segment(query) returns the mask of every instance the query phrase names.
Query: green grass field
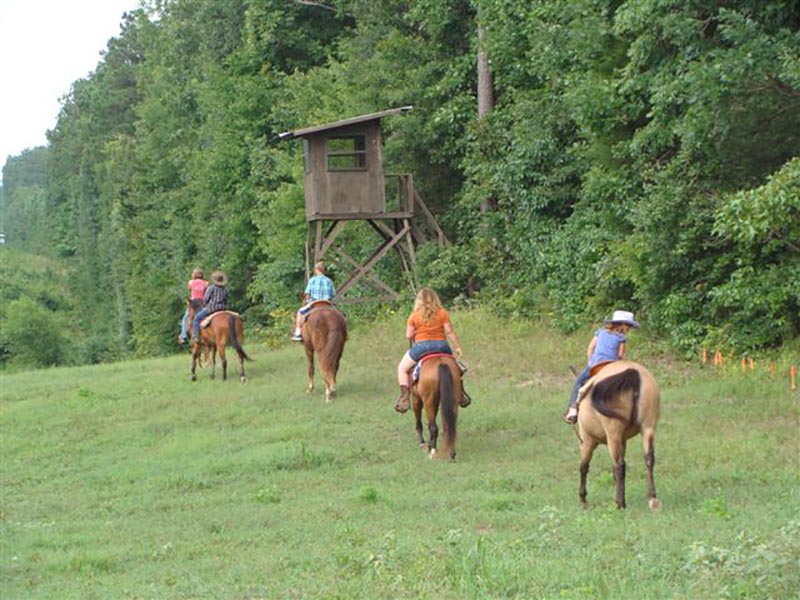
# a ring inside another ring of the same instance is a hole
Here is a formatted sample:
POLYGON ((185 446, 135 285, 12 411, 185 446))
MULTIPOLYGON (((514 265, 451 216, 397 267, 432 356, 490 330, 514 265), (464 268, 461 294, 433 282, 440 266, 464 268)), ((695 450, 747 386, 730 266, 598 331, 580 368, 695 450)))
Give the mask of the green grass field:
POLYGON ((656 440, 656 483, 663 510, 653 515, 646 508, 643 456, 637 437, 628 447, 627 511, 615 510, 611 463, 603 447, 596 453, 589 476, 589 510, 581 510, 577 499, 579 447, 573 430, 560 421, 571 380, 566 365, 580 366, 588 334, 568 338, 532 324, 505 323, 479 311, 453 315, 471 369, 466 378, 474 405, 460 412, 457 462, 430 461, 417 448, 412 416, 394 414, 395 367, 405 347, 401 317, 352 331, 342 363, 337 400, 324 405, 322 381, 312 396, 305 394, 305 359, 299 345, 271 349, 251 339, 244 346, 256 361, 247 364, 249 381, 214 381, 201 369, 198 382, 190 383, 188 355, 90 367, 54 369, 1 376, 0 598, 40 598, 799 598, 800 594, 799 394, 789 391, 788 381, 758 370, 745 374, 677 363, 657 354, 639 331, 631 338, 629 357, 647 364, 662 386, 662 416, 656 440))

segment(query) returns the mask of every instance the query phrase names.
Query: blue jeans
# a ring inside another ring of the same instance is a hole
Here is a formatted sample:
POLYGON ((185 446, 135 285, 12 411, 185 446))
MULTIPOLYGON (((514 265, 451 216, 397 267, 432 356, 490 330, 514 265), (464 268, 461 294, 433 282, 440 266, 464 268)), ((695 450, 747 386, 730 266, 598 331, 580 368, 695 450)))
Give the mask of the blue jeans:
POLYGON ((200 326, 200 322, 206 317, 215 312, 206 307, 197 312, 193 321, 192 325, 192 329, 193 337, 199 338, 200 326))
POLYGON ((452 354, 452 351, 447 341, 443 340, 428 340, 415 343, 409 351, 409 356, 417 363, 424 355, 434 353, 441 353, 452 354))
POLYGON ((183 316, 181 320, 181 328, 180 339, 185 341, 188 336, 188 312, 189 314, 188 307, 185 311, 183 316))
POLYGON ((568 401, 567 408, 575 408, 577 405, 577 400, 579 391, 582 386, 590 377, 591 366, 587 364, 587 365, 577 377, 574 384, 568 401))

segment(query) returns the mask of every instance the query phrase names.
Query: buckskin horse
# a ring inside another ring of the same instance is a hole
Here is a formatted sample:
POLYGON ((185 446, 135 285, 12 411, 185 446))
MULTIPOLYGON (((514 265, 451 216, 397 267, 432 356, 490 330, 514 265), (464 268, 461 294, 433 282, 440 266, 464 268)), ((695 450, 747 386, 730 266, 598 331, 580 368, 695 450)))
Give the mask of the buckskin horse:
POLYGON ((415 426, 419 441, 419 447, 424 450, 426 445, 423 435, 422 412, 424 407, 429 431, 429 438, 427 449, 430 458, 446 457, 454 461, 456 454, 455 446, 457 430, 458 402, 462 395, 461 372, 453 356, 448 354, 433 354, 422 357, 419 367, 419 375, 411 390, 413 407, 415 416, 415 426), (437 446, 439 429, 436 422, 437 414, 441 408, 442 416, 442 444, 437 454, 437 446))
POLYGON ((314 356, 316 351, 319 358, 319 364, 325 383, 325 402, 330 403, 336 394, 336 379, 345 343, 347 339, 347 325, 344 315, 330 303, 326 301, 318 301, 314 306, 303 324, 301 331, 307 359, 307 375, 308 381, 307 392, 311 393, 314 389, 314 356))
POLYGON ((614 466, 614 477, 616 489, 616 504, 618 509, 625 509, 625 479, 626 471, 625 454, 627 440, 641 433, 647 470, 647 485, 648 505, 653 512, 660 508, 660 502, 657 498, 653 476, 655 461, 654 438, 660 412, 660 394, 658 386, 652 374, 642 366, 632 361, 615 361, 605 366, 580 389, 578 418, 581 455, 579 497, 582 506, 586 506, 586 481, 592 454, 598 445, 606 444, 614 466))
MULTIPOLYGON (((203 321, 208 324, 200 329, 200 339, 193 345, 192 352, 191 381, 197 381, 195 371, 201 355, 201 346, 205 345, 210 351, 211 359, 211 379, 215 378, 216 356, 218 352, 222 366, 223 381, 227 380, 227 359, 225 353, 225 349, 228 343, 234 348, 238 356, 240 380, 242 383, 246 382, 244 366, 244 360, 252 360, 243 349, 244 337, 243 325, 240 317, 237 313, 230 311, 220 311, 212 314, 203 321)), ((195 308, 190 305, 189 312, 190 323, 194 320, 195 308)))

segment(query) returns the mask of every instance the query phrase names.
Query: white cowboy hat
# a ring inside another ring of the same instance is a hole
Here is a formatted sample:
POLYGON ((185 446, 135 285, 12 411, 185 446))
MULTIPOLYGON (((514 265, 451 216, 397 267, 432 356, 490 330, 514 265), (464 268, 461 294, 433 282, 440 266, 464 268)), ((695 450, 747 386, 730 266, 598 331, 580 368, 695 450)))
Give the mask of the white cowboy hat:
POLYGON ((639 328, 640 324, 634 320, 634 314, 631 312, 621 310, 617 310, 613 312, 611 319, 604 320, 605 324, 614 323, 620 323, 629 325, 634 328, 639 328))

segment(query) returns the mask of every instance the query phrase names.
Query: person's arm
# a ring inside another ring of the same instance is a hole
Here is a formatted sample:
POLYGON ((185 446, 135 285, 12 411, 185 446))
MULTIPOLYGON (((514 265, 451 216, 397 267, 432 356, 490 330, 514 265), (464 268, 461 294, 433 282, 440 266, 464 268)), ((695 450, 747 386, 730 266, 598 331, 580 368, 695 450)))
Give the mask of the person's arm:
POLYGON ((452 325, 448 320, 444 324, 444 329, 445 333, 448 338, 452 343, 455 354, 458 358, 461 358, 462 352, 458 338, 456 333, 452 325))
POLYGON ((407 324, 406 334, 405 335, 408 340, 413 344, 416 332, 415 327, 413 324, 407 324))
POLYGON ((619 358, 621 361, 624 357, 624 356, 626 349, 626 344, 627 343, 623 342, 619 345, 618 354, 619 358))
POLYGON ((587 349, 587 363, 591 362, 592 357, 597 344, 597 336, 593 337, 587 349))

